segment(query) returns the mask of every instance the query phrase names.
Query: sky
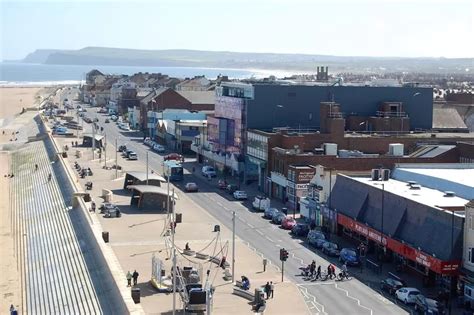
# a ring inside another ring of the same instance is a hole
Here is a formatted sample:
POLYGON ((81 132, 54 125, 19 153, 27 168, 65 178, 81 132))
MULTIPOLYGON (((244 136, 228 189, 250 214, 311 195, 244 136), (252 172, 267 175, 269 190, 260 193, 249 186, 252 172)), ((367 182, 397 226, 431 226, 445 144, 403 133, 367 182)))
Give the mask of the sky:
POLYGON ((349 56, 448 57, 474 57, 474 30, 473 21, 474 1, 468 0, 277 0, 129 0, 72 0, 66 1, 0 0, 0 60, 20 59, 36 49, 79 49, 90 46, 148 49, 187 49, 248 52, 298 53, 349 56))

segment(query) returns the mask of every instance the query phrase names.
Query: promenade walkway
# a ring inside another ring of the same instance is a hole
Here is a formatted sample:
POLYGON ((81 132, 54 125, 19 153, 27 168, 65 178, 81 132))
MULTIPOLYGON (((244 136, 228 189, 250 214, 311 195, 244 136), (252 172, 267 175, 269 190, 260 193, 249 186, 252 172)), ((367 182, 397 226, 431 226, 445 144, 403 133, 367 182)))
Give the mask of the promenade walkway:
POLYGON ((69 203, 71 195, 65 182, 57 179, 55 175, 60 165, 55 165, 53 157, 45 141, 36 141, 27 144, 13 153, 11 161, 11 169, 14 175, 11 182, 11 194, 13 218, 12 222, 18 236, 15 241, 15 247, 19 257, 20 264, 23 265, 24 289, 26 294, 25 313, 36 314, 96 314, 107 313, 97 294, 95 286, 88 269, 81 245, 71 220, 69 203), (52 180, 48 181, 48 174, 52 174, 52 180), (39 167, 37 172, 34 167, 36 163, 39 167))

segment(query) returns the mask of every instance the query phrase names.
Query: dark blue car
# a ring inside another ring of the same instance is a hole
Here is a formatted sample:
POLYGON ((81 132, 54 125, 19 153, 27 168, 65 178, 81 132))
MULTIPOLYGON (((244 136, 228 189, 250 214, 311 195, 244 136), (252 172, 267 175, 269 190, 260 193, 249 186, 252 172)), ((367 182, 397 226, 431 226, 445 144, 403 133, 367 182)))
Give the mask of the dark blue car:
POLYGON ((360 264, 360 259, 358 255, 356 250, 352 248, 343 248, 340 252, 339 260, 340 262, 345 263, 350 266, 356 266, 360 264))
POLYGON ((291 233, 296 236, 302 236, 306 237, 308 234, 310 229, 308 224, 300 223, 298 223, 292 228, 291 233))

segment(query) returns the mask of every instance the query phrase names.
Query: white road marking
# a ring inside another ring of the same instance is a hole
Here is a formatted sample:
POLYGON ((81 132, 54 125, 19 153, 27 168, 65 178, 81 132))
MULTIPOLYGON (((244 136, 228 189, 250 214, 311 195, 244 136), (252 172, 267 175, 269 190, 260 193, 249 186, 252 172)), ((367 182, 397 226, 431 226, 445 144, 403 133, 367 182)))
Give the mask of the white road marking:
POLYGON ((359 307, 366 309, 370 312, 371 315, 373 314, 373 310, 361 304, 360 300, 352 296, 350 296, 348 290, 346 290, 342 288, 338 287, 338 286, 335 282, 335 288, 344 292, 346 292, 345 293, 347 297, 356 301, 359 307))
POLYGON ((273 241, 270 237, 266 236, 265 237, 266 239, 271 242, 274 243, 274 239, 273 241))
POLYGON ((253 224, 247 223, 248 226, 253 229, 256 227, 252 225, 253 224))
POLYGON ((257 233, 263 236, 264 234, 262 231, 258 230, 256 230, 257 233))
POLYGON ((306 299, 310 300, 310 302, 318 311, 318 315, 320 311, 323 314, 328 314, 324 309, 324 305, 320 304, 322 303, 317 302, 315 296, 314 296, 308 292, 307 288, 303 287, 298 285, 300 291, 306 299), (319 306, 320 308, 317 307, 319 306))

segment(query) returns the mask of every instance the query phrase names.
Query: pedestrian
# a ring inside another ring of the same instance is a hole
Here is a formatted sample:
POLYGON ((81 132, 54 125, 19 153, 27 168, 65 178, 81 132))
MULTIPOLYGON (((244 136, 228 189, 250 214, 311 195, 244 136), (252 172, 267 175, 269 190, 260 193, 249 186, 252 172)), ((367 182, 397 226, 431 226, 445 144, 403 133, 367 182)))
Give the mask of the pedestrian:
POLYGON ((264 287, 264 291, 266 295, 266 299, 268 299, 270 295, 270 289, 271 291, 270 284, 267 280, 267 282, 264 287))
POLYGON ((270 294, 269 294, 272 299, 273 299, 274 291, 274 285, 272 281, 270 283, 270 294))
POLYGON ((38 164, 35 164, 35 171, 38 171, 38 164))
POLYGON ((321 278, 321 265, 319 265, 317 269, 317 270, 316 274, 315 279, 317 279, 321 278))
POLYGON ((316 268, 316 264, 314 260, 313 260, 311 264, 310 265, 310 271, 309 269, 310 273, 311 278, 314 274, 316 268))
POLYGON ((52 178, 52 174, 50 173, 49 172, 48 178, 48 182, 50 182, 52 178))
POLYGON ((328 265, 327 270, 327 275, 331 280, 332 278, 332 270, 331 265, 332 264, 328 265))
POLYGON ((133 278, 133 284, 134 286, 137 285, 137 281, 139 274, 135 269, 132 276, 133 278))
POLYGON ((92 212, 96 212, 96 203, 94 202, 92 202, 91 206, 91 210, 92 212))
POLYGON ((128 271, 126 276, 127 282, 127 286, 130 287, 131 285, 132 273, 131 275, 130 271, 128 271))
POLYGON ((220 267, 223 269, 225 269, 226 260, 226 256, 223 256, 220 263, 220 267))
POLYGON ((333 276, 335 277, 336 276, 335 267, 335 266, 331 264, 330 267, 331 265, 331 280, 333 276))

